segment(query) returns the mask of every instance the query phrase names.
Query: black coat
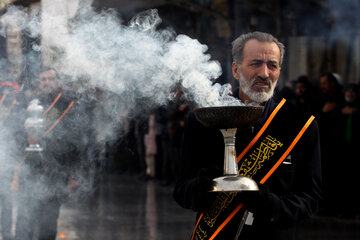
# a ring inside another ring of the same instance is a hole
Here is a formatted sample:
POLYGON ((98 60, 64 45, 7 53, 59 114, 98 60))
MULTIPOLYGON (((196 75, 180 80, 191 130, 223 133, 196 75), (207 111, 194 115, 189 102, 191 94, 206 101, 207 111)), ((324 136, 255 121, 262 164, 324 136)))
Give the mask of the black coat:
MULTIPOLYGON (((290 227, 300 220, 310 217, 318 208, 318 203, 321 198, 321 180, 320 153, 318 127, 315 120, 307 130, 302 138, 291 152, 291 164, 282 164, 262 187, 257 197, 243 195, 245 207, 254 213, 254 221, 251 227, 245 226, 240 239, 279 239, 279 233, 281 229, 285 229, 290 227)), ((209 188, 208 180, 222 175, 224 152, 224 142, 221 132, 217 129, 206 128, 200 124, 192 112, 189 116, 185 129, 184 141, 182 151, 182 173, 176 184, 174 191, 175 200, 183 207, 192 209, 199 213, 206 209, 214 198, 212 194, 203 190, 209 188)), ((306 116, 301 116, 291 104, 286 103, 279 112, 276 120, 269 127, 271 132, 275 133, 279 136, 284 136, 291 141, 302 128, 293 128, 292 126, 303 126, 307 120, 306 116), (291 127, 285 129, 287 125, 291 127)), ((236 150, 238 155, 245 148, 259 130, 276 106, 275 101, 271 100, 265 104, 263 117, 255 124, 254 129, 248 128, 239 129, 236 135, 236 150)), ((238 228, 241 216, 235 216, 215 239, 233 239, 238 228)))
MULTIPOLYGON (((81 129, 88 126, 78 117, 79 112, 78 110, 79 106, 75 100, 67 112, 60 120, 60 117, 70 105, 72 99, 63 93, 61 97, 53 106, 44 117, 44 126, 40 134, 45 133, 58 119, 59 121, 54 128, 41 138, 39 144, 44 150, 40 152, 30 152, 23 162, 20 168, 20 191, 24 193, 40 199, 46 199, 57 198, 61 201, 66 200, 69 194, 68 183, 69 179, 77 180, 76 172, 81 164, 80 154, 82 146, 81 142, 82 136, 85 132, 81 129)), ((40 100, 45 112, 60 92, 57 92, 52 94, 35 96, 40 100)))

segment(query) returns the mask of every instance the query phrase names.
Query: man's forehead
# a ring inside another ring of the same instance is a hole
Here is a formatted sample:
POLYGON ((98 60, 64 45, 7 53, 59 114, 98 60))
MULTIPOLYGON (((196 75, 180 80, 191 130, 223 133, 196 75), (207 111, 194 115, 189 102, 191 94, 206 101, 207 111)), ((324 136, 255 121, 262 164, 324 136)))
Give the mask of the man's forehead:
POLYGON ((268 60, 275 61, 279 63, 280 61, 280 50, 278 46, 275 42, 262 42, 255 39, 249 39, 245 44, 243 52, 244 58, 251 58, 247 60, 259 59, 263 59, 265 58, 268 60))
POLYGON ((325 83, 330 82, 328 78, 328 76, 324 75, 326 76, 321 76, 320 79, 320 81, 325 83))
POLYGON ((55 71, 50 69, 50 70, 45 71, 41 73, 40 72, 40 76, 50 76, 48 75, 52 76, 56 76, 56 72, 55 71))

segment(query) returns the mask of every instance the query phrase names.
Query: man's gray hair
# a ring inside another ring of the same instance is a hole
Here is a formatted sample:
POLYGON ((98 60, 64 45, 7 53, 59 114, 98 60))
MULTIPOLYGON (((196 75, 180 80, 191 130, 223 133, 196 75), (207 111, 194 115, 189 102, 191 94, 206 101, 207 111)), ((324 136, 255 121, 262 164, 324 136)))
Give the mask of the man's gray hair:
POLYGON ((233 61, 238 62, 236 63, 241 64, 243 60, 243 53, 244 47, 247 41, 251 39, 255 39, 261 42, 272 42, 276 43, 280 50, 280 67, 282 63, 285 50, 285 46, 276 38, 270 34, 262 32, 251 32, 249 33, 243 34, 241 35, 236 39, 232 42, 232 53, 233 61))

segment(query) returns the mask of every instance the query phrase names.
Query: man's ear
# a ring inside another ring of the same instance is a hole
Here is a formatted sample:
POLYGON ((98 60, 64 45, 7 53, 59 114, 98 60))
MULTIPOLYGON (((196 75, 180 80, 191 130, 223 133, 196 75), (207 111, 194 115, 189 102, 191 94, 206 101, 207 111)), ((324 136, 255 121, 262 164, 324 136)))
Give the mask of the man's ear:
POLYGON ((233 62, 232 65, 232 73, 235 79, 239 80, 240 76, 239 75, 239 66, 240 68, 239 64, 238 64, 235 62, 233 62))

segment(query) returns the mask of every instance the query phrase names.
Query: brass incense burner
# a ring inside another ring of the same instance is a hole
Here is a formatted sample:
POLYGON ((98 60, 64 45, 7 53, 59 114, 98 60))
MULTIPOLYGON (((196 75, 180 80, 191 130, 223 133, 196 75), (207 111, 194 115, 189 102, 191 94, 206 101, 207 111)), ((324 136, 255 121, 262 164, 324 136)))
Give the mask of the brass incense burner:
POLYGON ((247 126, 251 126, 259 120, 263 111, 263 106, 223 106, 221 107, 212 107, 200 108, 195 110, 195 116, 204 126, 208 127, 219 128, 223 135, 225 144, 224 159, 224 167, 223 176, 214 179, 214 186, 211 192, 228 192, 251 191, 256 191, 259 189, 255 181, 248 177, 239 175, 235 152, 235 135, 237 130, 247 126))

